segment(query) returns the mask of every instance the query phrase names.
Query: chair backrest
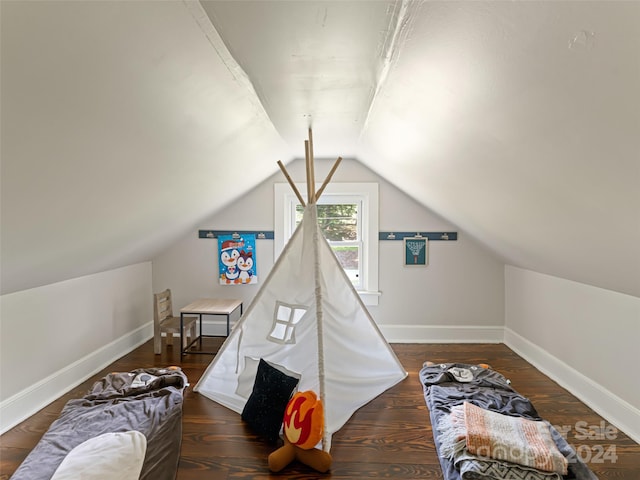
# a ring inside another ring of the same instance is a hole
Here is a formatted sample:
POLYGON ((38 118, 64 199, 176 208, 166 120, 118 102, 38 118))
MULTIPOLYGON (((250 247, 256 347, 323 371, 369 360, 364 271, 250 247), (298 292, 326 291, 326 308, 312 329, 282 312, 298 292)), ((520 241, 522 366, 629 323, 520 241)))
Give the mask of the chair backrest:
POLYGON ((160 325, 169 317, 173 317, 173 312, 171 296, 171 289, 167 289, 162 292, 154 294, 154 324, 160 325))

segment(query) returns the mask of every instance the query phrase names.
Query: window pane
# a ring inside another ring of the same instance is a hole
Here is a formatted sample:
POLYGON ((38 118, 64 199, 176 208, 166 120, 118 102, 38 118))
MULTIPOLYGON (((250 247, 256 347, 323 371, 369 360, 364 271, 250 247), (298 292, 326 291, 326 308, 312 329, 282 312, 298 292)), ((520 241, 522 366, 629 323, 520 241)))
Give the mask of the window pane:
POLYGON ((276 318, 284 322, 288 322, 291 315, 291 308, 288 307, 283 305, 278 305, 277 309, 276 318))
POLYGON ((275 323, 272 330, 270 334, 270 337, 277 340, 284 340, 286 333, 286 324, 276 323, 275 323))
POLYGON ((354 286, 360 286, 359 270, 360 254, 360 248, 357 246, 332 246, 332 249, 342 267, 354 286))
MULTIPOLYGON (((317 204, 317 213, 318 223, 326 239, 330 241, 351 241, 358 240, 358 227, 357 223, 358 217, 358 204, 317 204)), ((302 221, 303 209, 301 205, 296 205, 296 226, 302 221)))
POLYGON ((293 343, 292 340, 293 335, 294 331, 293 327, 289 326, 286 329, 286 331, 284 339, 285 343, 293 343))
POLYGON ((294 309, 293 314, 291 317, 290 321, 293 325, 297 324, 304 315, 306 312, 306 310, 301 308, 297 308, 299 309, 294 309))
POLYGON ((301 223, 303 216, 304 208, 299 204, 296 205, 295 214, 295 227, 296 227, 301 223))
POLYGON ((352 241, 358 239, 357 217, 358 213, 356 204, 322 204, 317 206, 318 216, 318 223, 326 239, 330 241, 352 241))

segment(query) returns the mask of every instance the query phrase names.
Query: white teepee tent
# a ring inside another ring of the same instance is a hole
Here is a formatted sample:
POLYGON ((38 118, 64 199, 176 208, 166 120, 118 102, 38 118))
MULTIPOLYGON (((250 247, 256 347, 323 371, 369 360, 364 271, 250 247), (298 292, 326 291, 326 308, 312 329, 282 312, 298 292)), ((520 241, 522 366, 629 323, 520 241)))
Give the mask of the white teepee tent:
MULTIPOLYGON (((318 226, 315 200, 320 196, 308 188, 309 203, 305 206, 303 220, 286 246, 251 304, 195 387, 195 391, 241 414, 251 392, 258 360, 262 359, 300 376, 298 391, 314 390, 323 401, 325 419, 324 450, 329 452, 332 434, 342 427, 356 410, 405 378, 407 374, 379 330, 342 268, 318 226)), ((307 148, 307 184, 313 186, 313 163, 310 139, 307 148)), ((300 200, 304 203, 283 166, 279 164, 300 200)))

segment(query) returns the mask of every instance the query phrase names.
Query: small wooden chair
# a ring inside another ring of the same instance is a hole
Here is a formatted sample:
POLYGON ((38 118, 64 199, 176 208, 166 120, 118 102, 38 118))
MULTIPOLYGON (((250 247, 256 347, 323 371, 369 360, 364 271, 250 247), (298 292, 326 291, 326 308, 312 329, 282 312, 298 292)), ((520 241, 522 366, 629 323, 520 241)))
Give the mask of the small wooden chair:
MULTIPOLYGON (((155 354, 161 354, 162 348, 162 333, 166 333, 166 345, 173 345, 173 337, 174 333, 180 333, 180 317, 173 316, 173 311, 171 293, 171 289, 167 289, 160 293, 154 294, 154 350, 155 354)), ((196 337, 196 323, 197 317, 184 317, 183 322, 183 348, 190 344, 196 337)))

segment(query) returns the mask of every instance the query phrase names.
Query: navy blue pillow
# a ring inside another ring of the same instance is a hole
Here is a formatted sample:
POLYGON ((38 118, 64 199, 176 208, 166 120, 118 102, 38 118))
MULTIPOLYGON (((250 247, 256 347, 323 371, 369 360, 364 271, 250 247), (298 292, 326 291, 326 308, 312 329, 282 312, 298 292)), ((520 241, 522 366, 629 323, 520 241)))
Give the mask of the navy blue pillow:
POLYGON ((278 440, 280 428, 282 424, 285 410, 293 392, 298 383, 299 379, 288 375, 275 368, 262 359, 260 359, 252 392, 242 412, 242 419, 248 423, 252 430, 273 444, 278 440))

